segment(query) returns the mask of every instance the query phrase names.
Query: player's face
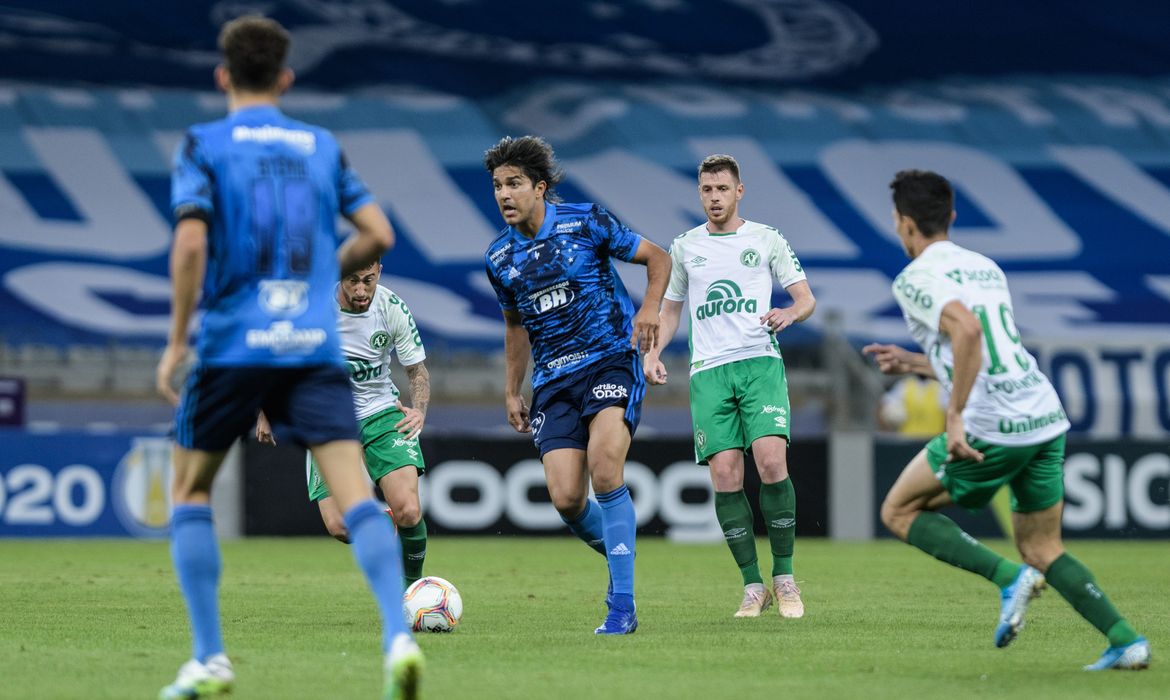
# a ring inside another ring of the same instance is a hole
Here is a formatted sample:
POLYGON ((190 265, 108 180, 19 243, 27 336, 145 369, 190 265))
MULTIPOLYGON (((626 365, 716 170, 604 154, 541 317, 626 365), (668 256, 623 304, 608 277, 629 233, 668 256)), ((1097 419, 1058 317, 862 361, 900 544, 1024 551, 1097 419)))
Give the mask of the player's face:
POLYGON ((353 273, 342 279, 340 288, 342 307, 351 312, 362 313, 368 310, 373 298, 380 277, 381 263, 374 263, 373 265, 353 273))
POLYGON ((721 227, 734 221, 737 216, 738 201, 743 197, 743 185, 727 169, 712 173, 706 171, 699 176, 699 192, 702 204, 710 223, 717 227, 721 227))
POLYGON ((544 206, 543 198, 546 186, 543 181, 534 184, 518 167, 510 165, 501 165, 492 172, 492 180, 495 199, 506 225, 524 229, 524 224, 532 220, 539 208, 544 206))
POLYGON ((893 220, 896 232, 907 256, 912 259, 916 256, 913 248, 911 244, 911 238, 912 232, 910 224, 910 218, 899 214, 896 208, 892 210, 893 220))

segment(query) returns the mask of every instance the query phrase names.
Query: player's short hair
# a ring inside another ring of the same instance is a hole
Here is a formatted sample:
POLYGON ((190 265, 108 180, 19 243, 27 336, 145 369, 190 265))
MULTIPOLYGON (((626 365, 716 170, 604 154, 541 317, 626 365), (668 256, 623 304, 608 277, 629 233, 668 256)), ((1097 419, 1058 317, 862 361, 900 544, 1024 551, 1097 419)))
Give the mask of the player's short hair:
POLYGON ((948 232, 951 222, 951 218, 954 207, 954 192, 948 180, 939 174, 929 171, 911 169, 897 172, 890 186, 896 211, 901 215, 910 217, 924 236, 931 237, 948 232))
POLYGON ((698 178, 704 173, 709 173, 714 174, 723 171, 729 171, 738 184, 740 181, 740 172, 738 163, 732 156, 724 154, 714 154, 708 156, 701 161, 698 167, 698 178))
POLYGON ((222 28, 217 41, 233 86, 237 89, 249 92, 267 92, 275 89, 280 74, 284 66, 291 42, 290 34, 276 21, 259 15, 246 15, 227 22, 222 28))
POLYGON ((552 147, 542 138, 528 135, 517 138, 506 136, 484 153, 484 166, 488 172, 492 173, 501 166, 510 165, 518 168, 534 185, 543 180, 547 185, 544 197, 545 201, 556 202, 562 201, 554 188, 563 180, 564 174, 556 159, 552 147))

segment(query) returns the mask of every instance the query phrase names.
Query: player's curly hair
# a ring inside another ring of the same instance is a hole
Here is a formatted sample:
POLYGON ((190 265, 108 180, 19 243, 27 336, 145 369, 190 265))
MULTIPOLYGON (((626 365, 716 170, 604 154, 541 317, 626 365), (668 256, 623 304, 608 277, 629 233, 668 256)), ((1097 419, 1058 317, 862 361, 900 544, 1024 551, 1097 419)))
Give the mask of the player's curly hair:
POLYGON ((223 27, 217 41, 233 86, 237 89, 249 92, 268 92, 275 88, 286 59, 291 43, 290 34, 276 21, 259 15, 246 15, 227 22, 223 27))
POLYGON ((948 180, 939 174, 929 171, 910 169, 897 172, 890 186, 896 211, 901 215, 910 217, 924 236, 931 237, 948 232, 951 222, 951 215, 954 208, 954 192, 948 180))
POLYGON ((484 153, 484 166, 489 173, 493 173, 498 167, 509 165, 516 167, 535 185, 542 181, 546 183, 544 199, 550 202, 562 201, 554 188, 563 180, 564 174, 555 157, 552 147, 543 138, 527 135, 516 138, 509 136, 505 137, 484 153))

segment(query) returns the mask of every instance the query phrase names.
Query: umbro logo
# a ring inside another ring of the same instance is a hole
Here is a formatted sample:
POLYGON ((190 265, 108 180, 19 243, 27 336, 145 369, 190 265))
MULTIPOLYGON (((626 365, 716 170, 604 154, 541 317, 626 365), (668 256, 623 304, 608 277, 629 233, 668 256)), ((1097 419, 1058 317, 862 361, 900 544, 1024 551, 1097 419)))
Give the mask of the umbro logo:
POLYGON ((421 552, 417 553, 407 553, 407 559, 412 560, 421 560, 425 559, 426 553, 426 549, 421 552))
POLYGON ((694 267, 702 267, 707 261, 706 257, 700 256, 696 256, 687 262, 694 267))
POLYGON ((610 550, 609 554, 612 556, 626 556, 632 554, 631 550, 627 547, 625 543, 620 543, 610 550))
POLYGON ((774 520, 770 523, 773 527, 780 528, 785 528, 794 526, 795 522, 795 518, 782 518, 780 519, 774 520))
POLYGON ((748 532, 746 528, 730 528, 732 529, 725 530, 723 534, 726 539, 736 539, 745 536, 748 532))

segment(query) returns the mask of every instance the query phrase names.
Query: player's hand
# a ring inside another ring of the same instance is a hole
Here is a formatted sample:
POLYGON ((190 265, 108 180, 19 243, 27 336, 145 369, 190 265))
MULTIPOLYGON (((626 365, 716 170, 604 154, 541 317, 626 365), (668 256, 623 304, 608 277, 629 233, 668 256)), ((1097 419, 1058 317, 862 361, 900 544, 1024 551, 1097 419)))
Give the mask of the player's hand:
POLYGON ((655 354, 645 356, 643 367, 645 377, 648 383, 652 385, 663 385, 667 383, 667 371, 659 356, 655 354))
POLYGON ((276 442, 275 437, 272 431, 271 425, 263 411, 259 411, 255 431, 256 439, 262 444, 276 446, 276 442))
POLYGON ((946 420, 946 445, 949 462, 967 460, 982 462, 984 457, 982 453, 968 444, 964 425, 961 415, 948 412, 946 420))
POLYGON ((156 390, 173 405, 177 405, 179 400, 178 392, 175 387, 175 381, 180 367, 186 358, 190 349, 185 345, 174 345, 168 344, 164 350, 156 371, 156 390))
POLYGON ((862 348, 863 354, 869 354, 873 355, 879 369, 883 374, 897 375, 911 372, 910 352, 899 346, 888 344, 871 343, 862 348))
POLYGON ((508 422, 517 432, 526 433, 531 432, 531 428, 529 410, 522 396, 506 396, 505 401, 508 422))
POLYGON ((633 332, 631 338, 631 347, 639 350, 643 353, 647 353, 657 347, 660 318, 658 310, 651 307, 643 306, 633 318, 633 332))
POLYGON ((398 432, 407 436, 406 440, 412 440, 416 438, 421 434, 425 421, 425 414, 420 410, 410 407, 400 405, 399 407, 405 416, 397 422, 395 427, 398 432))
POLYGON ((790 308, 773 308, 759 318, 762 325, 767 326, 770 332, 776 333, 780 332, 794 324, 797 319, 797 313, 790 308))

